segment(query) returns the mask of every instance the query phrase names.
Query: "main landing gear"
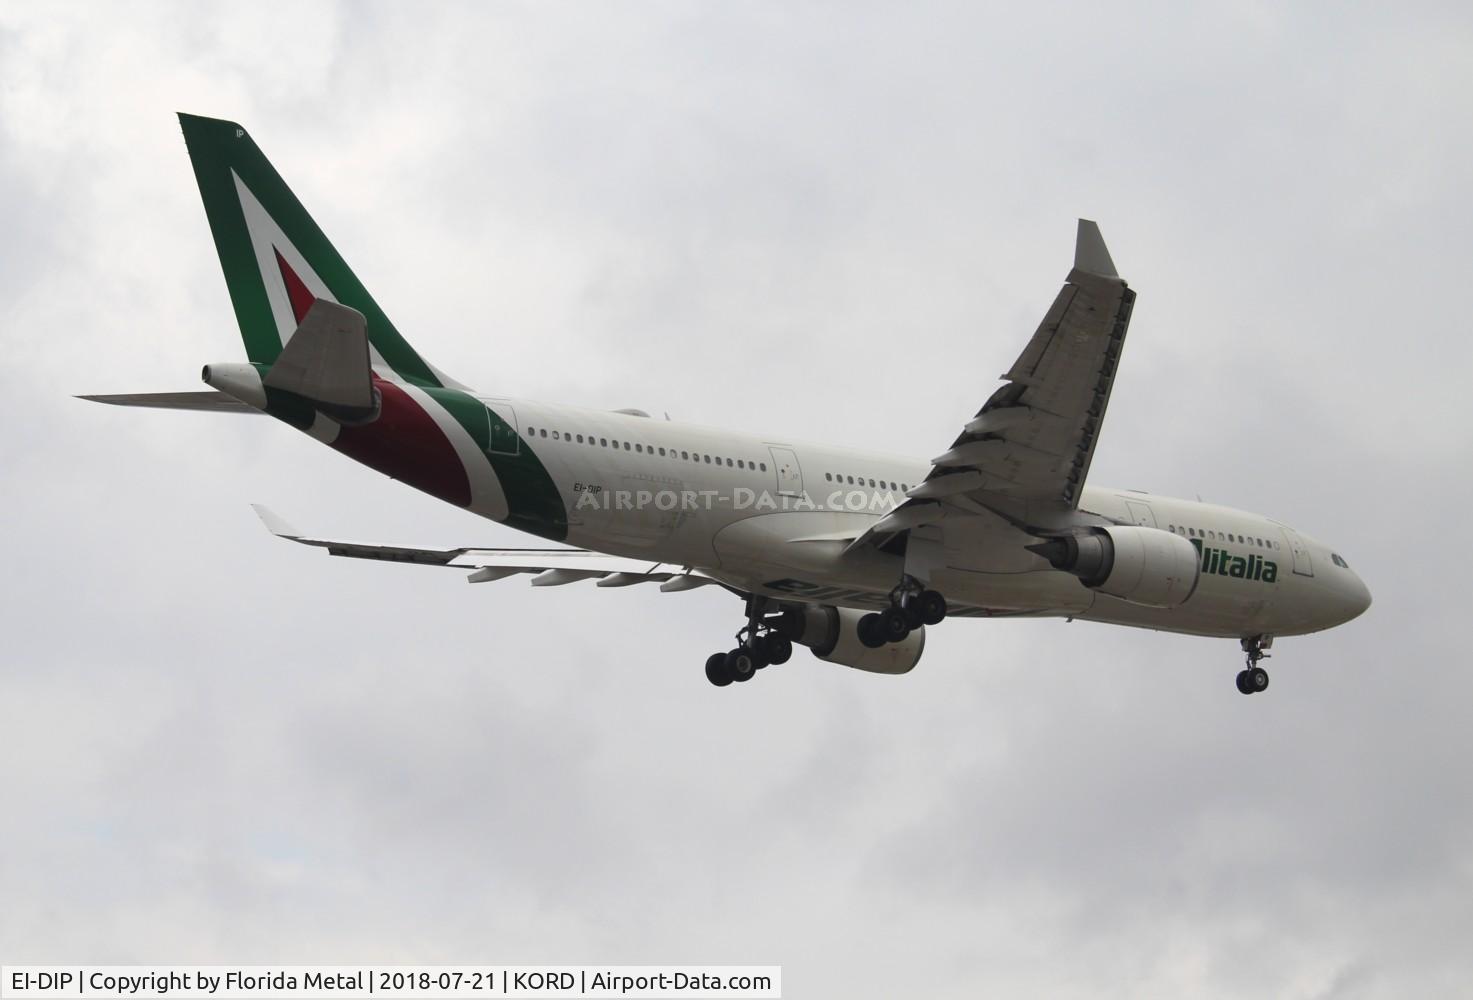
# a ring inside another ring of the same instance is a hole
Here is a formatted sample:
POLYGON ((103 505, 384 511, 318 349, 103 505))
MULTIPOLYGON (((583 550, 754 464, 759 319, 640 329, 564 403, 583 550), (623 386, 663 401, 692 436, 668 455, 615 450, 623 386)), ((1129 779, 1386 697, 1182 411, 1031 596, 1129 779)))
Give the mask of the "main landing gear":
POLYGON ((748 624, 736 633, 737 646, 730 651, 713 653, 706 661, 706 676, 713 685, 721 687, 750 680, 759 669, 788 662, 793 652, 792 641, 779 630, 782 615, 769 618, 762 617, 767 609, 767 598, 754 596, 747 599, 748 624))
POLYGON ((1266 670, 1259 666, 1260 661, 1270 656, 1265 650, 1272 647, 1273 636, 1261 635, 1242 639, 1240 644, 1246 656, 1247 666, 1236 675, 1236 684, 1240 693, 1247 695, 1266 690, 1269 684, 1269 676, 1266 670))
POLYGON ((879 648, 889 643, 902 642, 913 630, 925 625, 936 625, 946 617, 947 607, 944 597, 938 591, 927 589, 915 578, 907 575, 890 594, 890 607, 882 612, 867 614, 858 622, 858 638, 868 648, 879 648))

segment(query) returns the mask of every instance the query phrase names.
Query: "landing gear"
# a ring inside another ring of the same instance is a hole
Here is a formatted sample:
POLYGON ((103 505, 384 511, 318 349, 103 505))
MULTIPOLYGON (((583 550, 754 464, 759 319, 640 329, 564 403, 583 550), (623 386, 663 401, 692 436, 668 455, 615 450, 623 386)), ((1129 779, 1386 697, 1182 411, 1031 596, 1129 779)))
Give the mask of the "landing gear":
POLYGON ((728 653, 716 653, 707 658, 705 670, 708 679, 714 686, 723 687, 732 683, 734 678, 727 666, 728 653))
POLYGON ((1266 690, 1269 684, 1269 676, 1266 670, 1259 666, 1260 661, 1271 655, 1264 651, 1272 646, 1273 637, 1261 635, 1242 639, 1240 644, 1245 654, 1247 663, 1244 669, 1236 675, 1236 685, 1240 693, 1247 695, 1266 690))
POLYGON ((736 647, 726 655, 726 663, 727 669, 733 681, 740 683, 750 680, 755 674, 759 660, 755 654, 755 650, 745 647, 736 647))
POLYGON ((932 590, 924 590, 917 597, 914 603, 924 625, 937 625, 947 616, 947 605, 945 599, 939 592, 932 590))
MULTIPOLYGON (((785 612, 782 605, 765 596, 747 596, 747 624, 736 633, 736 646, 728 651, 712 654, 706 661, 706 675, 712 686, 723 687, 748 681, 767 666, 786 663, 793 654, 793 636, 804 635, 804 612, 791 606, 785 612)), ((926 588, 915 578, 908 576, 890 594, 890 604, 884 610, 863 615, 857 623, 857 637, 864 646, 874 649, 905 641, 916 629, 939 623, 947 616, 947 603, 940 593, 926 588)))
POLYGON ((936 625, 947 616, 947 603, 939 592, 924 588, 920 581, 907 575, 890 594, 890 607, 881 612, 868 614, 861 618, 858 625, 858 638, 867 648, 879 648, 889 643, 897 643, 906 639, 911 632, 926 625, 936 625))
POLYGON ((885 645, 887 641, 883 633, 883 627, 880 614, 870 613, 861 617, 856 628, 857 636, 862 644, 868 648, 879 648, 885 645))
POLYGON ((761 638, 766 660, 770 665, 780 665, 786 662, 791 658, 793 650, 792 640, 785 636, 772 631, 761 638))
POLYGON ((736 634, 738 645, 729 651, 712 654, 706 661, 706 677, 714 685, 722 688, 732 683, 745 683, 767 666, 785 663, 790 659, 793 651, 792 641, 778 630, 781 616, 763 617, 768 608, 767 598, 753 596, 748 599, 748 624, 736 634))
POLYGON ((1260 667, 1254 667, 1241 670, 1236 677, 1236 686, 1241 694, 1252 694, 1265 690, 1269 683, 1269 677, 1267 671, 1260 667))
POLYGON ((880 624, 880 633, 887 642, 893 643, 902 641, 907 638, 911 630, 910 618, 906 608, 892 607, 879 614, 880 624))

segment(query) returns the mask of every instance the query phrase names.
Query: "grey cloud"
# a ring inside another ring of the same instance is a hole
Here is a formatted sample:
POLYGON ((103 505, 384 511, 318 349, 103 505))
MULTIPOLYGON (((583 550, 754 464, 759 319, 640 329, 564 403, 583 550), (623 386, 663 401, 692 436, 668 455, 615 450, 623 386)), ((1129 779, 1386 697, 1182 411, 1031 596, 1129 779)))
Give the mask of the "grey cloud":
POLYGON ((326 5, 258 11, 159 4, 111 13, 12 4, 0 18, 0 328, 6 516, 0 681, 0 956, 9 961, 781 961, 793 996, 1455 996, 1470 976, 1469 698, 1461 609, 1470 354, 1459 307, 1470 213, 1469 18, 1453 4, 1391 11, 923 6, 892 9, 326 5), (1369 615, 1339 631, 1280 643, 1265 699, 1237 696, 1235 644, 1058 622, 958 622, 937 630, 913 676, 870 678, 800 656, 739 690, 709 691, 699 666, 740 624, 729 596, 464 584, 454 572, 333 560, 268 538, 244 503, 261 500, 320 533, 452 544, 520 544, 517 536, 392 484, 268 421, 112 411, 70 400, 74 392, 191 388, 201 363, 239 356, 234 324, 172 113, 177 108, 245 122, 399 325, 438 365, 481 387, 927 456, 985 399, 1066 274, 1074 215, 1099 217, 1116 260, 1141 297, 1093 480, 1260 509, 1340 546, 1377 596, 1369 615))

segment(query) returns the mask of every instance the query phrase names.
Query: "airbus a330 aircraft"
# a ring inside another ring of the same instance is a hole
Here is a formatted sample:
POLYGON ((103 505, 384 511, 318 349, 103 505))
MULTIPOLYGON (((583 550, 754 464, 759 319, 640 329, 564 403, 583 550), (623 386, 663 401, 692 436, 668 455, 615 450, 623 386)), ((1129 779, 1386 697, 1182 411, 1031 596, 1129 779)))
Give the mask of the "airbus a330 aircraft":
POLYGON ((257 510, 273 533, 336 555, 465 568, 472 583, 528 574, 534 587, 592 580, 602 588, 654 582, 666 593, 717 584, 744 599, 746 613, 734 647, 709 656, 705 675, 717 686, 746 681, 766 665, 786 662, 796 641, 826 661, 877 673, 908 673, 923 654, 925 630, 951 618, 1061 617, 1239 640, 1247 661, 1236 682, 1245 695, 1268 687, 1262 662, 1275 637, 1313 633, 1352 620, 1371 605, 1369 591, 1340 555, 1280 521, 1227 507, 1086 485, 1135 300, 1093 222, 1079 221, 1073 268, 1035 334, 974 417, 929 461, 654 419, 636 409, 612 412, 480 394, 433 367, 401 336, 249 136, 236 123, 180 114, 180 121, 249 361, 205 366, 206 392, 83 397, 116 404, 271 415, 345 455, 431 495, 564 547, 430 549, 324 540, 300 534, 263 507, 257 510))

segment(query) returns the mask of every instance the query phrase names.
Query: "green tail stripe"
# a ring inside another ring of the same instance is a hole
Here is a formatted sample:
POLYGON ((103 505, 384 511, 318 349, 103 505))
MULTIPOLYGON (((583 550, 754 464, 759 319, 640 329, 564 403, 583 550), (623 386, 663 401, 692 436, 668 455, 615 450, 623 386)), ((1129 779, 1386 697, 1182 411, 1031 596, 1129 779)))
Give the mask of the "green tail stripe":
POLYGON ((360 311, 366 317, 369 340, 392 369, 407 382, 426 387, 441 387, 442 382, 395 328, 244 129, 235 123, 180 113, 179 117, 213 236, 250 361, 271 365, 281 350, 280 337, 231 173, 237 174, 340 303, 360 311))
POLYGON ((492 410, 469 394, 451 389, 428 389, 427 394, 450 414, 470 435, 491 465, 507 499, 509 513, 504 524, 555 541, 565 541, 568 528, 567 510, 551 476, 528 442, 521 440, 514 429, 492 410))

